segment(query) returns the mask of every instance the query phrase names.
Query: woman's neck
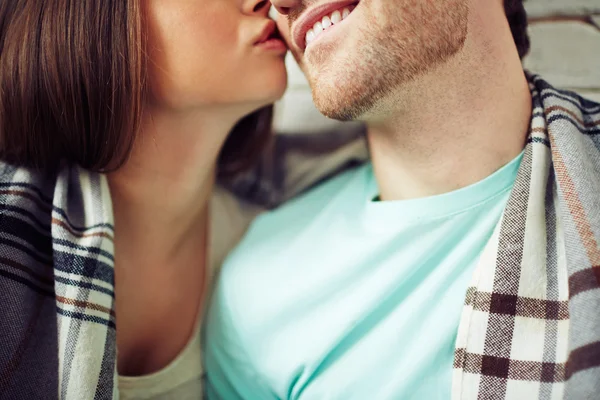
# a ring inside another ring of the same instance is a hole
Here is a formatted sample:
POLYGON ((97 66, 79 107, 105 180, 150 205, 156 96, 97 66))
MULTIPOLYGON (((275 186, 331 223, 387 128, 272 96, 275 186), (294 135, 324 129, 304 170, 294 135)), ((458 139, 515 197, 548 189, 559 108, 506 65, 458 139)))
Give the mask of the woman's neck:
POLYGON ((209 247, 209 213, 208 206, 215 180, 216 164, 221 147, 236 121, 221 113, 211 112, 186 114, 152 110, 147 110, 130 158, 122 168, 108 175, 115 218, 115 306, 119 326, 117 336, 119 373, 135 375, 154 372, 164 367, 179 354, 195 331, 206 293, 209 247))
POLYGON ((202 236, 206 229, 208 204, 215 181, 216 165, 220 150, 228 134, 235 123, 235 119, 215 113, 200 113, 186 114, 149 110, 145 114, 139 134, 129 160, 118 170, 108 175, 115 218, 117 262, 145 259, 154 260, 158 263, 162 260, 173 260, 175 255, 182 256, 181 248, 186 242, 195 243, 206 242, 202 236), (128 246, 120 246, 124 242, 128 246))

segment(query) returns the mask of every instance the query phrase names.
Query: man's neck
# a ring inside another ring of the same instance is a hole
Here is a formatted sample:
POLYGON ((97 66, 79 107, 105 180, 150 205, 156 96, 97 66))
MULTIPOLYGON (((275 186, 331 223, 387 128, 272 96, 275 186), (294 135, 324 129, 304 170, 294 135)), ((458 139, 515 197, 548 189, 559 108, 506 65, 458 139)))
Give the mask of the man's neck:
POLYGON ((387 113, 380 113, 380 118, 370 118, 368 122, 368 139, 375 172, 383 201, 425 197, 449 192, 480 181, 514 159, 524 148, 531 117, 531 97, 527 81, 514 47, 506 21, 498 21, 496 29, 480 29, 480 16, 474 11, 470 23, 470 33, 463 50, 446 64, 406 85, 387 113))

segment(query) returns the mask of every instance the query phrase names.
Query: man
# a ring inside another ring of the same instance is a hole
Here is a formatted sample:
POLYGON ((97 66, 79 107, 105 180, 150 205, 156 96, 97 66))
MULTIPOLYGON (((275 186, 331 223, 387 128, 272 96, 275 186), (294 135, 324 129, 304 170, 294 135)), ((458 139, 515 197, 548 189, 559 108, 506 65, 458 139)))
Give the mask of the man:
POLYGON ((280 208, 259 218, 224 266, 208 317, 205 357, 209 398, 229 399, 590 399, 600 393, 600 106, 571 93, 556 90, 539 77, 524 73, 519 59, 528 51, 525 10, 520 0, 272 0, 281 15, 280 27, 311 85, 316 106, 328 117, 366 122, 371 162, 330 180, 280 208))

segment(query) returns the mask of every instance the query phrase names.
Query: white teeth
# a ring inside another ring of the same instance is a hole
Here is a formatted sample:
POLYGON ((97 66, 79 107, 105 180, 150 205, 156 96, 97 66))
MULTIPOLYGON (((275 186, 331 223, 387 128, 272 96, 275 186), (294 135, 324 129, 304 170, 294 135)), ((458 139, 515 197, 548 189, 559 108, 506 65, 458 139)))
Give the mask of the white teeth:
POLYGON ((342 18, 340 11, 337 11, 337 10, 333 12, 331 16, 331 21, 333 24, 337 24, 337 23, 341 22, 342 18))
POLYGON ((307 45, 314 40, 315 36, 314 31, 311 29, 307 32, 306 37, 306 43, 307 45))
POLYGON ((321 23, 322 22, 316 22, 314 25, 313 30, 315 34, 316 35, 317 35, 323 31, 323 27, 321 23))
POLYGON ((349 16, 354 7, 346 7, 342 10, 337 10, 333 12, 330 16, 326 16, 320 21, 315 23, 312 29, 309 29, 305 37, 306 46, 310 43, 325 30, 329 29, 332 25, 338 24, 349 16))

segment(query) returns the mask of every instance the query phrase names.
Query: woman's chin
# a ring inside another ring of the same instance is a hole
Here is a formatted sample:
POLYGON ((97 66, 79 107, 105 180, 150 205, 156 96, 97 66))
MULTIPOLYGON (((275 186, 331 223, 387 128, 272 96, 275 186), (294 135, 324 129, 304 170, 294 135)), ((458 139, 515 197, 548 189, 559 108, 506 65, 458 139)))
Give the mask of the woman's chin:
POLYGON ((239 86, 240 90, 245 92, 258 100, 264 101, 265 104, 273 103, 282 98, 286 91, 288 83, 288 73, 282 60, 273 67, 262 70, 260 74, 256 74, 252 83, 248 86, 244 85, 239 86))
POLYGON ((274 103, 282 99, 287 89, 287 82, 286 80, 286 84, 279 87, 270 94, 272 95, 268 98, 267 103, 268 104, 274 103))
POLYGON ((269 91, 263 91, 262 95, 253 102, 253 111, 275 103, 281 99, 284 95, 287 89, 287 81, 284 82, 286 83, 281 85, 272 87, 269 91))

